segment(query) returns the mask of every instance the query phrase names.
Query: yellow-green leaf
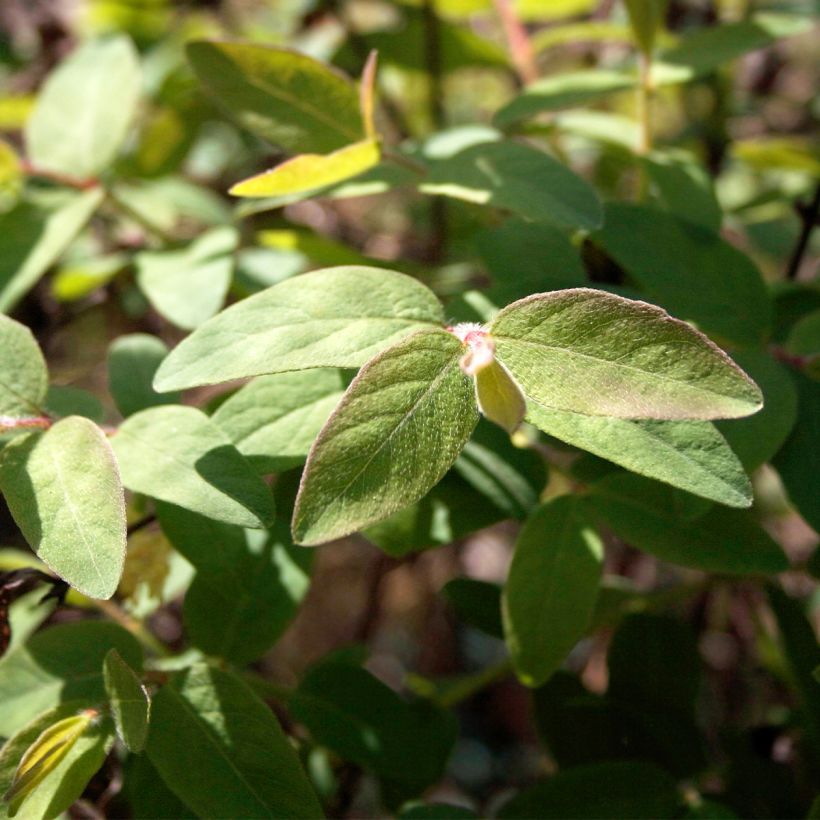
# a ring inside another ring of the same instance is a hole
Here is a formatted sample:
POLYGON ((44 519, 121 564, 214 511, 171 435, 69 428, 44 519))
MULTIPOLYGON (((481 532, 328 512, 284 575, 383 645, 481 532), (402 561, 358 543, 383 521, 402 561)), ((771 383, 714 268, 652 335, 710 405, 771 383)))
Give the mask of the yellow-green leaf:
POLYGON ((494 359, 489 365, 481 369, 475 376, 476 397, 480 411, 488 419, 499 425, 509 433, 513 433, 520 425, 526 412, 526 404, 523 394, 505 367, 494 359))
POLYGON ((378 140, 367 139, 352 144, 326 155, 316 154, 301 154, 265 172, 238 183, 229 190, 232 195, 243 197, 265 197, 292 194, 315 190, 347 180, 373 167, 380 161, 381 155, 378 140))

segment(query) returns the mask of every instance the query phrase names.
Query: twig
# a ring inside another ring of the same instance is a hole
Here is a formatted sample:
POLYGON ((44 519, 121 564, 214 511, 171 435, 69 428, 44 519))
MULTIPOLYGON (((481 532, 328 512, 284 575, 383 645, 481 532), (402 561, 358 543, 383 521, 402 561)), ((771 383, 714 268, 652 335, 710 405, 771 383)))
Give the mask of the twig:
POLYGON ((478 673, 462 679, 446 690, 435 700, 443 708, 450 708, 468 699, 478 692, 507 677, 512 673, 512 664, 509 658, 505 659, 482 670, 478 673))
POLYGON ((517 15, 511 0, 494 0, 495 9, 500 19, 508 45, 513 65, 518 76, 524 85, 534 82, 539 76, 535 51, 527 31, 519 19, 517 15))
POLYGON ((17 417, 0 415, 0 433, 14 430, 27 429, 47 429, 52 426, 53 420, 49 417, 44 415, 40 416, 17 417))
POLYGON ((152 634, 141 622, 124 611, 121 607, 111 600, 92 600, 93 604, 98 610, 130 632, 144 647, 159 657, 169 657, 173 654, 172 650, 152 634))
POLYGON ((169 245, 173 245, 177 242, 176 238, 166 231, 153 223, 137 210, 133 208, 110 189, 106 191, 107 199, 124 215, 139 225, 147 232, 153 235, 164 244, 169 245))
POLYGON ((96 178, 80 178, 36 166, 27 159, 21 160, 21 168, 25 174, 46 179, 54 183, 79 190, 87 190, 100 186, 100 181, 96 178))
POLYGON ((787 279, 792 280, 796 279, 804 257, 807 251, 812 231, 816 227, 820 213, 820 182, 816 187, 812 201, 808 204, 798 203, 795 208, 802 221, 802 228, 796 245, 791 255, 785 275, 787 279))

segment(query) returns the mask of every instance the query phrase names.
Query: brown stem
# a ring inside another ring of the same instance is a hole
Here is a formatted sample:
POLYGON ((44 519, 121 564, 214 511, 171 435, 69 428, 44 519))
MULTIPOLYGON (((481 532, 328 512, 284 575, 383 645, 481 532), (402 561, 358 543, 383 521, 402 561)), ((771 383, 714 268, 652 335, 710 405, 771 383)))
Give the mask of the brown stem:
POLYGON ((25 174, 46 179, 61 185, 79 190, 87 190, 100 186, 100 181, 96 178, 79 178, 63 173, 42 168, 35 165, 28 159, 21 160, 21 168, 25 174))
POLYGON ((812 201, 808 204, 798 203, 796 209, 802 221, 802 228, 796 245, 791 255, 785 275, 787 279, 792 280, 796 279, 804 257, 807 251, 812 231, 816 227, 820 213, 820 183, 817 184, 812 201))
POLYGON ((495 9, 500 19, 510 51, 511 59, 517 74, 524 85, 530 84, 538 79, 539 75, 535 53, 528 32, 517 16, 512 0, 494 0, 495 9))
POLYGON ((15 417, 2 415, 0 418, 0 432, 25 429, 47 429, 52 426, 53 420, 47 416, 15 417))

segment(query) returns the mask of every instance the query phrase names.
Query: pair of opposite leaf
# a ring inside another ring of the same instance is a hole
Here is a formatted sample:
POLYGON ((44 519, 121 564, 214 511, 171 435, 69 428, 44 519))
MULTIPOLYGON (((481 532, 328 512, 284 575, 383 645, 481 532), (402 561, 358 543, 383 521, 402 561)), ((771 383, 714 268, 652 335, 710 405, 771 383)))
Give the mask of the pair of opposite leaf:
POLYGON ((312 546, 364 528, 423 497, 451 467, 471 435, 481 412, 511 432, 526 418, 538 427, 540 412, 555 411, 617 419, 704 420, 747 416, 763 406, 759 387, 703 334, 655 306, 586 288, 536 294, 506 306, 486 327, 467 325, 446 326, 442 306, 433 293, 415 279, 386 269, 348 266, 316 271, 290 279, 232 306, 200 327, 166 358, 156 375, 155 387, 162 392, 263 374, 324 367, 361 368, 314 442, 307 459, 291 525, 296 542, 312 546))

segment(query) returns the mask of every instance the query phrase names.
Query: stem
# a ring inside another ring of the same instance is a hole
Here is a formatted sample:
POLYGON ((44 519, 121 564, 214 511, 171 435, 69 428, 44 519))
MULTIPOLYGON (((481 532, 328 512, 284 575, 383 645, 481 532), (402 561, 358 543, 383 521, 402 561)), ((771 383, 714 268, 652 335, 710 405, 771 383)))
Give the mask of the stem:
POLYGON ((176 243, 176 238, 161 228, 153 224, 141 213, 119 198, 119 196, 109 189, 106 193, 108 200, 124 215, 138 224, 147 232, 151 234, 165 244, 172 245, 176 243))
POLYGON ((382 149, 382 157, 387 160, 410 170, 419 176, 424 177, 428 175, 428 170, 424 165, 410 158, 398 153, 382 149))
POLYGON ((47 429, 52 426, 53 420, 47 416, 16 417, 0 415, 0 433, 14 430, 25 429, 47 429))
POLYGON ((99 186, 100 182, 95 178, 80 178, 36 166, 26 159, 21 160, 21 168, 26 175, 43 178, 60 185, 80 190, 87 190, 99 186))
POLYGON ((535 53, 528 32, 518 17, 511 0, 494 0, 494 6, 502 25, 508 45, 513 65, 522 84, 527 85, 538 79, 539 75, 535 53))
POLYGON ((436 699, 439 706, 443 708, 450 708, 468 699, 481 690, 509 676, 512 672, 512 664, 510 658, 506 658, 495 664, 490 665, 476 674, 463 679, 455 683, 436 699))
POLYGON ((653 90, 651 72, 652 59, 650 54, 641 51, 639 56, 638 114, 640 126, 640 139, 638 149, 639 155, 644 156, 652 151, 651 101, 653 90))
POLYGON ((820 213, 820 182, 816 187, 812 201, 807 204, 798 203, 796 209, 802 221, 802 228, 796 245, 791 255, 785 275, 787 279, 792 280, 796 279, 804 257, 807 251, 811 234, 817 224, 820 213))
POLYGON ((141 622, 124 611, 121 607, 111 600, 93 600, 93 604, 98 610, 130 632, 144 647, 159 657, 169 657, 173 655, 172 650, 152 634, 141 622))

